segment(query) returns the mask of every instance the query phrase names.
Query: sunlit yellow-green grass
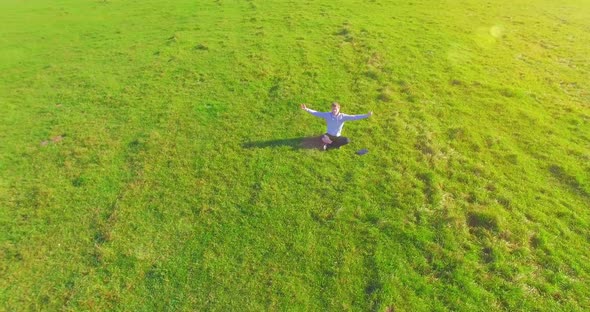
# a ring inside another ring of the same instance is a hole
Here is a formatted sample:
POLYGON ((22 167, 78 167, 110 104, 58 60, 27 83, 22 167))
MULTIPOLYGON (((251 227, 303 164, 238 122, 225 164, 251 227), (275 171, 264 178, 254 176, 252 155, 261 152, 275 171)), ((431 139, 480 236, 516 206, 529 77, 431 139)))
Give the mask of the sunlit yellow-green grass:
POLYGON ((0 2, 0 310, 243 311, 496 311, 585 311, 590 304, 590 2, 573 0, 557 1, 385 1, 243 1, 5 0, 0 2), (370 119, 346 123, 343 133, 353 141, 339 150, 323 152, 306 143, 326 130, 323 121, 299 109, 300 102, 322 112, 337 100, 346 114, 375 113, 370 119), (360 157, 354 153, 365 147, 370 153, 360 157))

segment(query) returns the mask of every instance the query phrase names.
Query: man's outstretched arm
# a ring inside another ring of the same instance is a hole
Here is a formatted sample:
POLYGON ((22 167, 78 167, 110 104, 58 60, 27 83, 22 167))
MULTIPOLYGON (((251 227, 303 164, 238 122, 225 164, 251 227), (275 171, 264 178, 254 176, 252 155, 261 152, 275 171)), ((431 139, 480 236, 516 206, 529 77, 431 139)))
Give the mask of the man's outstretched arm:
POLYGON ((322 112, 318 112, 314 110, 307 108, 306 104, 302 103, 304 104, 301 104, 301 109, 302 109, 313 115, 317 117, 324 117, 325 113, 322 112))
POLYGON ((370 112, 366 114, 356 115, 352 115, 342 114, 343 116, 343 121, 347 121, 358 120, 368 118, 372 116, 373 114, 372 110, 371 112, 370 112))

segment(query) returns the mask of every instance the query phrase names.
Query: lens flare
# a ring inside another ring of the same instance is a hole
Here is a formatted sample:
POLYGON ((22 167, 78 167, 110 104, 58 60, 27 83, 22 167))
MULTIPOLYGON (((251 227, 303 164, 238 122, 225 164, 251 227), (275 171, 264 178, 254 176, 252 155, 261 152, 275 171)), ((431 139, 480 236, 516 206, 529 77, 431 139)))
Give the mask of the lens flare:
POLYGON ((502 37, 504 32, 504 28, 503 27, 499 25, 495 25, 490 28, 489 33, 492 37, 496 38, 500 38, 502 37))

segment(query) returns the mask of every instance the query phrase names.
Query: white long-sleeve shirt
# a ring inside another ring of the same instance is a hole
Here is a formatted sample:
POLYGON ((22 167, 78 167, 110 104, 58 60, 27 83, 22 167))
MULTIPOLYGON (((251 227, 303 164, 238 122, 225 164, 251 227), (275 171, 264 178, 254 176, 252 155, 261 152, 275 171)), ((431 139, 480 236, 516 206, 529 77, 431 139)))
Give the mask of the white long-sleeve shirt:
POLYGON ((340 113, 335 116, 330 112, 318 112, 314 110, 307 108, 306 111, 315 116, 322 118, 326 121, 327 127, 327 133, 333 136, 340 136, 341 134, 344 122, 349 121, 363 119, 370 117, 370 114, 356 115, 349 115, 340 113))

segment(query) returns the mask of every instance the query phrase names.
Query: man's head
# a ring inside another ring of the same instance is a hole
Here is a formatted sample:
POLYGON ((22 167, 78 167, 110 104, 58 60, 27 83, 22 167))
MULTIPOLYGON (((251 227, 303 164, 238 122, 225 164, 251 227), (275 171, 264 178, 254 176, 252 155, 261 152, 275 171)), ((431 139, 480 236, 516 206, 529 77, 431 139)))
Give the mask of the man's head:
POLYGON ((331 111, 333 115, 338 115, 338 114, 340 110, 340 104, 336 102, 333 102, 331 106, 331 111))

